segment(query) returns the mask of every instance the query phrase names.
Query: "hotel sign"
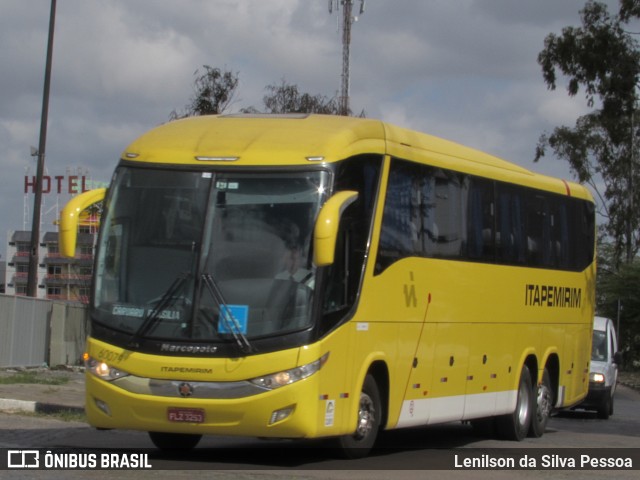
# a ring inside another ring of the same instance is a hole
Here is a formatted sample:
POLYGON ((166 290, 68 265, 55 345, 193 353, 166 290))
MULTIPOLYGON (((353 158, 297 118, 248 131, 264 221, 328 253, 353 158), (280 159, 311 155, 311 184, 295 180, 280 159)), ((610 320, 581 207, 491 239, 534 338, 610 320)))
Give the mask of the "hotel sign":
MULTIPOLYGON (((84 175, 63 175, 53 176, 43 175, 42 194, 66 194, 73 195, 85 192, 92 188, 88 186, 91 181, 84 175)), ((24 193, 35 193, 36 187, 36 177, 27 175, 24 178, 24 193)))

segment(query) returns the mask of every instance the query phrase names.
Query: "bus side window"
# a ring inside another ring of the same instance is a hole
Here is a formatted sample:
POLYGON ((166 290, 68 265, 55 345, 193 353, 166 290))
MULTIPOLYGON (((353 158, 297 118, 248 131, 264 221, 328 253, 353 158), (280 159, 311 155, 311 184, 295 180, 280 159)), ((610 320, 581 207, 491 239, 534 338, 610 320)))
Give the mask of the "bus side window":
POLYGON ((535 195, 527 195, 526 202, 526 224, 527 234, 526 243, 527 265, 534 266, 542 265, 543 233, 543 214, 540 207, 541 201, 539 197, 535 195))
POLYGON ((524 214, 522 207, 523 202, 521 196, 517 190, 513 187, 498 183, 497 185, 496 220, 497 229, 496 236, 496 258, 498 263, 509 264, 523 264, 525 259, 526 239, 524 232, 524 224, 523 220, 524 214))
POLYGON ((466 239, 466 223, 465 212, 462 207, 466 193, 465 183, 462 175, 452 172, 439 170, 436 174, 435 205, 435 222, 438 227, 438 234, 435 251, 433 257, 454 258, 461 256, 462 246, 466 239))
POLYGON ((469 259, 492 262, 495 258, 495 211, 493 191, 493 182, 482 179, 472 179, 469 191, 467 205, 467 255, 469 259))

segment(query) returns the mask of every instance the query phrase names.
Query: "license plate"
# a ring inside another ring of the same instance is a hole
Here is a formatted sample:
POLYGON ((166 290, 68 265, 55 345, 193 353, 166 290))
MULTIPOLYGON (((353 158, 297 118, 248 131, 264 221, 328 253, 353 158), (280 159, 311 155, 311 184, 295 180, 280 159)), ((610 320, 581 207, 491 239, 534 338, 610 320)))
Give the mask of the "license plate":
POLYGON ((169 407, 167 411, 167 417, 168 421, 172 422, 191 423, 203 423, 205 420, 205 413, 203 409, 191 408, 169 407))

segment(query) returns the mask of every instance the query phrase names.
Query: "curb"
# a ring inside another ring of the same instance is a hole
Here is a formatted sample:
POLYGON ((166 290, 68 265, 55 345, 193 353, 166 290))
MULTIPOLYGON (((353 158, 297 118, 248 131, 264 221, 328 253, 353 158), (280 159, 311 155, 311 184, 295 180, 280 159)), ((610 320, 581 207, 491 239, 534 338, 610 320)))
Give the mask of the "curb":
POLYGON ((53 414, 62 413, 73 413, 84 414, 86 409, 80 407, 66 405, 53 404, 34 401, 7 399, 0 398, 0 411, 13 412, 17 411, 31 413, 53 414))

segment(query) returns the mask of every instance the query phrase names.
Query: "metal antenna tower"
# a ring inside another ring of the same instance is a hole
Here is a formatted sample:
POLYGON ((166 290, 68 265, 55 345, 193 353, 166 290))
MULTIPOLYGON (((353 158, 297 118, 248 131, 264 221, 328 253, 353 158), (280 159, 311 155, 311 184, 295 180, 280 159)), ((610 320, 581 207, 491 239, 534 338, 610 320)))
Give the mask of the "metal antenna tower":
MULTIPOLYGON (((349 103, 350 71, 350 53, 351 31, 351 25, 358 20, 358 17, 353 15, 353 10, 354 0, 329 0, 329 13, 332 14, 334 9, 337 11, 342 7, 342 33, 343 55, 341 82, 341 91, 339 99, 339 114, 346 116, 350 113, 349 103)), ((360 0, 360 6, 359 15, 364 14, 365 4, 365 0, 360 0)), ((340 17, 337 18, 340 26, 340 17)))

